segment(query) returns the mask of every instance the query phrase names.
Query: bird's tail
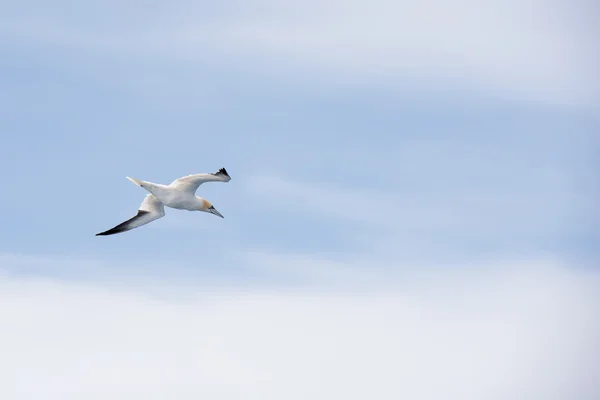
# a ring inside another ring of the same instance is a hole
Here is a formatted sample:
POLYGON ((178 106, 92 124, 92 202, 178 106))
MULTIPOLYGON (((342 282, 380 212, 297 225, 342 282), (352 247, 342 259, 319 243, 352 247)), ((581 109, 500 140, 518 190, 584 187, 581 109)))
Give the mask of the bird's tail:
POLYGON ((163 185, 157 184, 151 182, 135 179, 130 177, 126 177, 127 179, 136 185, 144 189, 152 194, 156 197, 160 199, 162 193, 163 195, 164 191, 163 185))
POLYGON ((133 183, 140 187, 143 187, 142 182, 143 184, 143 181, 132 178, 127 176, 126 178, 133 183))

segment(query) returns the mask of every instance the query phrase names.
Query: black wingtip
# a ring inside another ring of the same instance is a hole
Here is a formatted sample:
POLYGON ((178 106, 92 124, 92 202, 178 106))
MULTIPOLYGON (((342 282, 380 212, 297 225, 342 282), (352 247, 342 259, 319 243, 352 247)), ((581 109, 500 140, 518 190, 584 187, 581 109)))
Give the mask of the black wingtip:
POLYGON ((124 232, 124 230, 123 229, 113 228, 108 230, 95 234, 95 236, 105 236, 112 235, 118 233, 124 232))
POLYGON ((224 175, 228 177, 230 177, 225 168, 220 168, 215 175, 224 175))
POLYGON ((137 214, 133 217, 122 223, 110 229, 103 232, 98 233, 94 236, 105 236, 112 235, 124 232, 131 230, 130 226, 129 228, 129 223, 143 215, 149 213, 148 211, 142 210, 138 210, 137 214))
POLYGON ((113 228, 106 231, 95 234, 95 236, 106 236, 115 234, 120 233, 126 231, 126 229, 117 229, 113 228))

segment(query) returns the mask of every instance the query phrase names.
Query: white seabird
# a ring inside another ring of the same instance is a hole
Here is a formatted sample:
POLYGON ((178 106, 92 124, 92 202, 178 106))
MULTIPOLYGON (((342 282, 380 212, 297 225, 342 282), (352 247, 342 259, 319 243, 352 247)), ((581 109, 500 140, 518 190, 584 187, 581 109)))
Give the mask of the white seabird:
POLYGON ((216 173, 203 173, 190 175, 179 178, 175 180, 169 185, 158 184, 127 177, 128 180, 150 192, 145 198, 139 208, 137 215, 122 223, 106 231, 96 234, 96 236, 100 236, 111 235, 131 230, 139 227, 161 218, 165 215, 164 206, 182 210, 207 212, 215 215, 224 218, 222 214, 216 210, 212 203, 205 199, 195 195, 196 191, 201 184, 205 182, 228 182, 232 179, 224 168, 220 168, 216 173))

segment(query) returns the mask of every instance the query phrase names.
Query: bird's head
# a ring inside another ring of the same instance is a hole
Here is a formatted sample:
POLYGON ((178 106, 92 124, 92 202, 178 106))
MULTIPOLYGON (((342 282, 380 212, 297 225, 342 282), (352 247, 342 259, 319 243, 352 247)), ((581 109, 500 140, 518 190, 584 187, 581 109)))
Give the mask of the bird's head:
POLYGON ((222 214, 218 211, 216 209, 212 204, 212 203, 207 200, 203 199, 200 200, 202 200, 202 204, 200 210, 201 211, 207 212, 215 215, 219 217, 224 218, 222 214))

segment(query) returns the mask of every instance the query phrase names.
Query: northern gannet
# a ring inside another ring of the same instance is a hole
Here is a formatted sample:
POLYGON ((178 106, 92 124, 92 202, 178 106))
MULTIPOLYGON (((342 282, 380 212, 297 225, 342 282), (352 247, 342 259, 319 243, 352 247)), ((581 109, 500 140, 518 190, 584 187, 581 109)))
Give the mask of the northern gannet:
POLYGON ((179 178, 175 180, 169 185, 158 184, 127 177, 126 178, 135 184, 150 192, 145 198, 139 208, 137 215, 122 223, 106 231, 95 234, 99 236, 111 235, 131 230, 139 227, 161 218, 165 215, 164 206, 182 210, 207 212, 215 215, 224 218, 222 214, 214 208, 211 202, 195 195, 196 191, 201 184, 205 182, 228 182, 232 179, 224 168, 220 168, 216 173, 203 173, 190 175, 179 178))

